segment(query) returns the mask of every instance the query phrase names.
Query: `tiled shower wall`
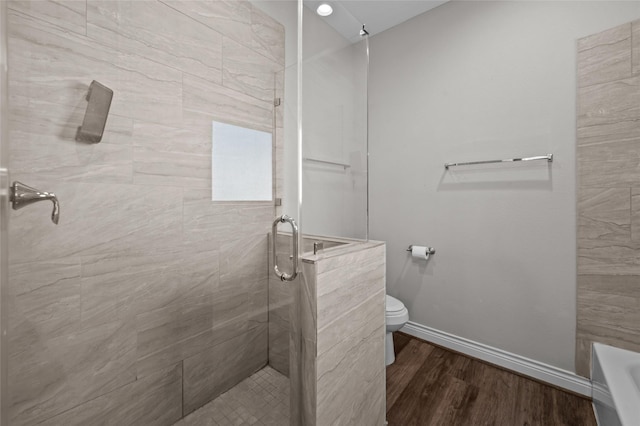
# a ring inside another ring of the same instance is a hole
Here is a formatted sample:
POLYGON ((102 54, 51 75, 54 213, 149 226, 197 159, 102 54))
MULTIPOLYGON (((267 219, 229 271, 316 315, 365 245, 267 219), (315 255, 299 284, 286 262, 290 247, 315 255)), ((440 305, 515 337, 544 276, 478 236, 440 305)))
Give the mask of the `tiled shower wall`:
POLYGON ((578 90, 577 121, 578 216, 577 245, 578 252, 576 369, 579 374, 589 376, 591 342, 600 342, 640 352, 640 150, 640 20, 578 40, 578 90))
MULTIPOLYGON (((272 202, 211 203, 211 120, 217 120, 271 132, 274 127, 274 84, 281 92, 284 63, 284 28, 246 1, 87 1, 13 1, 9 2, 11 131, 10 138, 12 179, 58 194, 61 205, 60 225, 50 222, 51 203, 40 203, 12 213, 10 235, 10 290, 11 294, 9 375, 12 425, 53 424, 169 425, 239 382, 267 362, 267 235, 275 213, 272 202), (94 79, 115 91, 103 141, 95 145, 75 142, 75 133, 84 116, 88 84, 94 79)), ((282 120, 277 116, 276 134, 281 136, 282 120)), ((281 182, 278 163, 274 182, 281 182)))

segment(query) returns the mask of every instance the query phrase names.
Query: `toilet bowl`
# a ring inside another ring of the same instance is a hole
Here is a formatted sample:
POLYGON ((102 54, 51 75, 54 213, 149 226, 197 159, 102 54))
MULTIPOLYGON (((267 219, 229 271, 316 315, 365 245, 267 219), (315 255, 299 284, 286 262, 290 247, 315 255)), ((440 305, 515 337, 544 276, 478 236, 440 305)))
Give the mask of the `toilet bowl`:
POLYGON ((402 302, 392 296, 386 295, 386 328, 385 351, 385 358, 387 366, 393 363, 395 360, 393 337, 392 333, 402 328, 407 322, 409 318, 408 310, 407 309, 402 302))

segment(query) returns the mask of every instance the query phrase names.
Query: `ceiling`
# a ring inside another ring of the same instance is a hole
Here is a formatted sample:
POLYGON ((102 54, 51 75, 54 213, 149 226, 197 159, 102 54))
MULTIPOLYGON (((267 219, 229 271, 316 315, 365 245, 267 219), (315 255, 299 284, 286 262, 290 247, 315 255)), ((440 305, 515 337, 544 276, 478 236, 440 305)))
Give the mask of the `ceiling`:
POLYGON ((320 3, 329 3, 334 9, 333 14, 323 19, 346 38, 353 41, 359 40, 359 30, 364 23, 370 35, 377 34, 440 5, 448 0, 325 0, 304 0, 304 5, 314 11, 320 3))

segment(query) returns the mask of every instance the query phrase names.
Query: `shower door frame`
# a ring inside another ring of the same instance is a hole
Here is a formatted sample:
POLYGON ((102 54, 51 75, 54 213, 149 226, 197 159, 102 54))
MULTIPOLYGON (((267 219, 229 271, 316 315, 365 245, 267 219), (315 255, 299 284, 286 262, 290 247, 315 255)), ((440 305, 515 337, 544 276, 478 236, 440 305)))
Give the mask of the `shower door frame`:
POLYGON ((8 164, 8 156, 7 105, 8 101, 7 82, 7 54, 8 50, 7 23, 7 5, 6 1, 0 1, 0 426, 8 426, 7 359, 7 303, 8 271, 8 233, 9 211, 9 178, 7 170, 8 164))

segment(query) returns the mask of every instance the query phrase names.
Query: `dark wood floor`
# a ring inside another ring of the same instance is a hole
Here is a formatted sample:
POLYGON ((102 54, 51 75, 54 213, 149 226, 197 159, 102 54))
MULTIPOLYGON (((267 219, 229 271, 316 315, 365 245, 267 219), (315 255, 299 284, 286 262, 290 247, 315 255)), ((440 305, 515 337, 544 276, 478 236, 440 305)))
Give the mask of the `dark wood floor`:
POLYGON ((589 400, 574 395, 495 367, 485 363, 442 348, 401 333, 393 333, 396 352, 396 362, 387 368, 387 419, 390 426, 473 425, 551 425, 597 426, 589 400))

